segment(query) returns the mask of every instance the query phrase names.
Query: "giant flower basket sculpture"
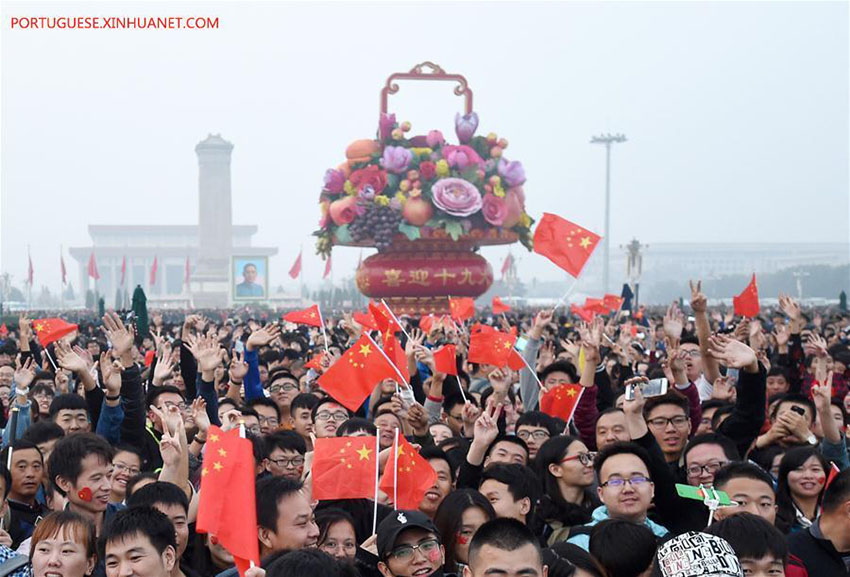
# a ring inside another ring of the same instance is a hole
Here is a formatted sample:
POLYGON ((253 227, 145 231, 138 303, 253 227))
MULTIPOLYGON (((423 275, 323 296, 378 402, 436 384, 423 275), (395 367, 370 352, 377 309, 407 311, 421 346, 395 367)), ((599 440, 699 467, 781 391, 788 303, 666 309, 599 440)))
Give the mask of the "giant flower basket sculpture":
POLYGON ((346 150, 346 162, 326 171, 320 196, 321 218, 317 232, 317 252, 327 257, 334 245, 376 247, 379 252, 364 259, 356 275, 358 289, 369 298, 384 298, 397 313, 447 313, 449 296, 480 297, 493 283, 492 267, 477 251, 480 246, 520 242, 530 249, 532 220, 525 211, 525 173, 520 161, 509 161, 504 155, 509 142, 493 133, 478 136, 478 117, 472 107, 472 92, 463 76, 449 73, 427 61, 407 72, 390 75, 381 93, 381 111, 376 139, 355 140, 346 150), (456 142, 449 142, 439 130, 412 136, 410 122, 399 122, 387 110, 388 96, 400 90, 395 80, 445 80, 456 84, 454 94, 465 97, 465 114, 455 116, 456 142))

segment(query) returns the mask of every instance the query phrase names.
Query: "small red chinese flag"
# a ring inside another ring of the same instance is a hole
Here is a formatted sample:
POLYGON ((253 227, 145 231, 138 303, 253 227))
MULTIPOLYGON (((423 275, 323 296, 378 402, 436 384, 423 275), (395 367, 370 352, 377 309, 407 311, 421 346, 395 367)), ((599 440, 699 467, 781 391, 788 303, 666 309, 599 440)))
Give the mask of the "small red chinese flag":
POLYGON ((493 314, 501 314, 510 311, 511 307, 501 301, 500 297, 496 296, 492 298, 492 308, 493 314))
POLYGON ((605 294, 603 298, 603 302, 606 307, 611 311, 618 311, 622 306, 624 302, 623 298, 619 296, 611 294, 605 294))
POLYGON ((540 410, 548 415, 559 418, 567 422, 571 419, 583 391, 583 387, 579 384, 566 384, 562 385, 557 385, 541 396, 540 401, 540 410))
POLYGON ((473 363, 488 364, 500 367, 505 367, 508 363, 517 337, 495 330, 471 333, 468 355, 468 361, 473 363))
POLYGON ((376 384, 387 378, 398 379, 398 375, 394 367, 369 336, 365 334, 341 356, 318 380, 319 385, 341 404, 352 411, 356 411, 373 390, 376 384))
POLYGON ((378 330, 378 325, 373 315, 369 312, 355 311, 353 314, 353 320, 365 328, 369 330, 378 330))
POLYGON ((320 372, 324 369, 321 362, 323 357, 323 352, 315 355, 307 362, 304 365, 305 368, 311 368, 320 372))
POLYGON ((475 310, 474 299, 467 297, 454 298, 450 297, 449 300, 451 318, 461 322, 474 316, 475 310))
POLYGON ((606 306, 603 299, 591 298, 587 297, 583 308, 597 314, 606 315, 609 311, 609 307, 606 306))
POLYGON ((32 321, 32 326, 36 333, 39 343, 44 347, 55 341, 73 332, 78 330, 78 325, 69 323, 60 318, 46 318, 44 319, 37 319, 32 321))
MULTIPOLYGON (((410 382, 410 376, 408 368, 407 358, 405 352, 396 336, 391 334, 382 336, 382 342, 386 355, 401 373, 404 376, 406 384, 410 382)), ((395 379, 398 380, 397 374, 395 379)))
POLYGON ((841 471, 837 465, 833 462, 831 462, 831 465, 825 485, 824 490, 825 492, 829 487, 830 485, 838 475, 841 471))
POLYGON ((158 268, 158 258, 159 257, 155 256, 150 272, 149 285, 153 286, 156 284, 158 268))
POLYGON ((433 314, 427 315, 422 315, 419 320, 419 328, 426 333, 426 334, 430 332, 434 325, 435 320, 436 320, 433 314))
POLYGON ((230 552, 241 575, 249 568, 251 562, 259 566, 260 561, 257 530, 255 479, 255 465, 252 442, 239 436, 239 428, 224 432, 218 426, 210 426, 208 435, 201 477, 200 495, 196 526, 197 532, 213 534, 225 549, 230 552))
POLYGON ((392 498, 397 493, 397 502, 393 504, 396 509, 418 509, 426 491, 435 483, 437 476, 433 468, 427 460, 420 456, 416 450, 403 436, 399 435, 398 446, 397 474, 394 470, 396 462, 395 457, 395 445, 390 452, 389 458, 380 481, 379 488, 392 498))
POLYGON ((97 267, 95 256, 92 251, 88 264, 88 276, 96 280, 100 279, 100 276, 97 267))
POLYGON ((332 259, 331 255, 328 255, 323 275, 323 279, 325 279, 330 275, 332 268, 332 259))
POLYGON ((365 437, 342 437, 320 438, 315 440, 313 462, 311 471, 313 492, 312 497, 316 500, 374 498, 376 467, 376 436, 365 437))
POLYGON ((456 345, 448 344, 434 352, 435 371, 446 374, 457 376, 458 372, 457 368, 456 353, 456 345))
POLYGON ((126 264, 127 266, 126 256, 123 256, 122 260, 121 273, 121 277, 120 286, 124 286, 125 282, 126 272, 126 264))
POLYGON ((4 322, 0 327, 0 337, 4 337, 5 338, 9 333, 6 323, 4 322))
POLYGON ((284 314, 282 318, 284 321, 316 327, 321 327, 322 325, 318 305, 314 305, 306 309, 294 311, 284 314))
POLYGON ((513 348, 508 360, 508 366, 511 370, 518 371, 526 367, 525 363, 520 353, 513 348))
POLYGON ((748 317, 754 317, 758 315, 759 311, 759 306, 758 293, 755 274, 753 274, 751 281, 741 294, 733 297, 734 314, 748 317))
POLYGON ((60 253, 60 268, 62 283, 64 286, 67 282, 67 273, 65 264, 64 260, 64 256, 60 253))
POLYGON ((401 328, 383 302, 377 303, 370 301, 368 308, 374 319, 382 335, 390 334, 394 334, 401 331, 401 328))
POLYGON ((570 312, 580 318, 586 322, 592 322, 595 314, 591 311, 582 306, 572 304, 570 307, 570 312))
POLYGON ((294 279, 300 275, 302 267, 302 254, 300 251, 299 254, 289 271, 289 276, 294 279))
POLYGON ((572 276, 577 278, 600 240, 600 236, 584 228, 554 214, 544 213, 534 233, 534 251, 546 257, 572 276))

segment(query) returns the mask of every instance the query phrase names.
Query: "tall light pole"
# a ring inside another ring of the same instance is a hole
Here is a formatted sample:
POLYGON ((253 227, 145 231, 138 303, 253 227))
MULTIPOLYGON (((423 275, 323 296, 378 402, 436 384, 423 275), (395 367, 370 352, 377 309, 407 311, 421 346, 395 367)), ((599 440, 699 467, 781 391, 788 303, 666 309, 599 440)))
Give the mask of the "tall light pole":
POLYGON ((610 238, 610 168, 611 148, 612 144, 626 142, 626 137, 622 134, 611 134, 607 133, 602 135, 592 137, 590 143, 595 144, 604 144, 606 149, 606 175, 605 198, 605 216, 603 246, 603 283, 605 292, 609 292, 609 270, 610 262, 609 258, 610 238))

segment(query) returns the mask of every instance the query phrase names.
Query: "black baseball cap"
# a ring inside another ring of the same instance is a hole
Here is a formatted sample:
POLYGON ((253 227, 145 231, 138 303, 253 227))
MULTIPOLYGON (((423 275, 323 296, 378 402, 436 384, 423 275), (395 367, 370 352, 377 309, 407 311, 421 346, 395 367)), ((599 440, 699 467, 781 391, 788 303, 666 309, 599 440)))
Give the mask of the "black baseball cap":
POLYGON ((378 556, 383 561, 392 550, 398 537, 403 531, 414 528, 419 528, 435 534, 439 540, 440 535, 433 523, 425 514, 419 511, 409 510, 398 510, 391 513, 381 521, 377 529, 377 537, 376 541, 378 556))

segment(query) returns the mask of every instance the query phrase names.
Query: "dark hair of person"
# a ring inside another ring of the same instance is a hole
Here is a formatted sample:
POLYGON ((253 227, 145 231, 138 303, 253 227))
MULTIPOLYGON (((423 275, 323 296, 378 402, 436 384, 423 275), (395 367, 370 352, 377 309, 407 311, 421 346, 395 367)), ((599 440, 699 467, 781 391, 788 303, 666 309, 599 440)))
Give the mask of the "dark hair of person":
POLYGON ((50 419, 54 419, 58 412, 62 410, 85 410, 88 414, 88 405, 85 399, 79 395, 72 393, 67 393, 56 395, 50 405, 49 412, 50 419))
MULTIPOLYGON (((549 470, 549 466, 560 464, 572 444, 581 441, 577 436, 559 435, 550 438, 539 448, 534 463, 538 476, 541 480, 543 492, 539 502, 538 517, 544 521, 550 521, 557 520, 568 526, 581 525, 588 523, 591 519, 591 509, 566 501, 561 492, 558 480, 549 470)), ((585 490, 585 500, 589 505, 598 503, 591 492, 585 490)))
POLYGON ((82 472, 82 460, 91 455, 96 455, 108 465, 112 463, 113 450, 107 441, 102 437, 93 433, 79 433, 62 438, 55 445, 48 462, 49 479, 59 493, 64 496, 65 492, 60 488, 56 482, 57 477, 62 477, 75 485, 78 478, 82 472))
POLYGON ((293 381, 296 386, 298 385, 298 380, 288 369, 284 368, 277 368, 269 373, 268 381, 267 382, 269 387, 276 381, 285 379, 293 381))
POLYGON ((123 541, 133 537, 146 537, 159 555, 169 546, 173 548, 176 556, 177 545, 174 527, 170 519, 160 511, 150 507, 135 507, 119 511, 106 523, 99 541, 99 551, 101 559, 106 559, 106 548, 110 543, 123 541))
POLYGON ((850 470, 845 470, 838 474, 833 480, 823 495, 822 504, 822 511, 826 513, 831 513, 835 511, 850 498, 850 470))
POLYGON ((290 413, 292 414, 297 409, 307 409, 311 411, 319 403, 319 399, 313 393, 300 393, 294 397, 290 405, 290 413))
POLYGON ((32 424, 23 435, 21 439, 26 439, 36 444, 36 445, 54 440, 63 438, 66 435, 64 431, 56 422, 43 420, 32 424))
POLYGON ((548 577, 574 577, 577 569, 581 569, 592 577, 608 577, 604 569, 588 552, 578 546, 564 541, 555 543, 549 548, 543 550, 543 559, 548 569, 548 577))
POLYGON ((577 383, 579 379, 578 373, 575 367, 571 362, 564 360, 560 360, 549 364, 541 371, 538 376, 541 382, 545 381, 549 375, 555 372, 561 372, 567 374, 571 383, 577 383))
POLYGON ((463 406, 465 402, 462 396, 458 393, 459 394, 453 394, 445 395, 442 404, 442 409, 446 414, 450 414, 451 410, 455 407, 459 405, 463 406))
POLYGON ((145 480, 149 480, 158 481, 158 474, 150 471, 144 471, 134 476, 127 481, 126 490, 126 498, 130 498, 139 483, 145 480))
POLYGON ((161 386, 151 388, 146 397, 146 407, 157 406, 156 402, 159 396, 166 393, 171 393, 179 395, 185 402, 185 397, 182 391, 174 385, 163 385, 161 386))
POLYGON ((483 511, 489 521, 496 518, 496 514, 491 504, 480 492, 470 489, 460 489, 452 492, 443 499, 434 516, 434 524, 440 535, 444 536, 445 557, 446 561, 443 571, 450 572, 458 572, 458 561, 456 557, 457 537, 461 533, 463 515, 466 510, 477 507, 483 511))
POLYGON ((650 457, 647 451, 642 447, 632 442, 627 442, 619 441, 607 446, 598 453, 594 463, 594 469, 596 474, 596 478, 601 481, 601 469, 606 460, 617 455, 624 454, 630 454, 639 458, 645 465, 649 474, 651 475, 650 457))
POLYGON ((373 423, 366 419, 359 417, 351 417, 339 426, 336 432, 336 436, 341 437, 346 436, 350 436, 354 433, 360 432, 364 432, 371 436, 375 436, 377 433, 377 428, 373 423))
POLYGON ((656 553, 657 541, 651 529, 645 526, 628 521, 615 519, 608 519, 597 524, 591 529, 589 545, 589 552, 606 570, 609 577, 638 577, 652 564, 656 553))
POLYGON ((256 413, 256 407, 261 406, 270 408, 274 409, 275 412, 279 421, 281 417, 280 413, 280 409, 278 405, 271 399, 263 396, 252 399, 246 403, 247 407, 252 408, 256 413))
POLYGON ((43 456, 37 444, 27 439, 21 438, 12 443, 10 446, 3 450, 2 457, 4 463, 8 463, 8 455, 10 448, 13 454, 18 451, 25 450, 35 450, 42 458, 43 463, 43 456))
POLYGON ((712 430, 716 430, 719 428, 724 417, 730 415, 734 412, 735 406, 733 405, 725 405, 720 407, 716 410, 712 416, 711 425, 712 430))
POLYGON ((312 411, 312 417, 314 424, 316 421, 316 415, 320 412, 322 407, 327 404, 331 403, 339 405, 343 410, 345 410, 350 418, 353 414, 338 401, 332 397, 328 396, 321 399, 313 406, 312 411))
POLYGON ((259 415, 256 410, 247 406, 243 406, 238 409, 243 417, 250 416, 259 419, 259 415))
POLYGON ((790 384, 790 379, 788 371, 784 368, 780 366, 776 365, 772 365, 770 369, 767 373, 767 377, 776 376, 780 376, 784 378, 786 382, 790 384))
POLYGON ((730 438, 718 433, 710 432, 692 437, 684 449, 683 455, 685 464, 687 461, 687 455, 692 449, 700 445, 709 444, 717 445, 721 447, 726 457, 729 461, 740 461, 740 456, 738 450, 734 442, 730 438))
POLYGON ((348 523, 356 535, 355 521, 351 514, 347 511, 337 507, 329 507, 315 510, 315 520, 319 530, 319 536, 317 540, 317 547, 320 547, 327 539, 329 531, 333 525, 342 522, 348 523))
POLYGON ((552 417, 541 411, 529 411, 521 414, 517 420, 515 428, 517 431, 521 425, 545 428, 551 436, 557 435, 559 431, 556 427, 552 417))
POLYGON ((701 405, 701 410, 704 412, 713 409, 715 409, 726 406, 734 406, 734 405, 726 401, 719 399, 709 399, 702 402, 701 405))
POLYGON ((267 447, 266 442, 262 436, 246 430, 245 436, 252 444, 252 450, 256 466, 259 467, 268 456, 267 451, 266 453, 267 447))
POLYGON ((96 555, 96 535, 94 522, 74 511, 66 510, 50 513, 40 520, 36 525, 31 539, 29 556, 30 562, 39 542, 45 539, 60 536, 76 543, 82 544, 86 551, 86 558, 90 558, 96 555))
POLYGON ((751 513, 743 512, 713 523, 702 531, 720 537, 726 540, 735 552, 736 556, 742 561, 748 559, 760 560, 769 555, 785 564, 789 553, 786 539, 782 532, 764 518, 751 513))
POLYGON ((0 474, 2 474, 4 484, 3 499, 5 500, 11 490, 12 482, 11 472, 8 469, 5 464, 6 460, 2 462, 4 463, 0 463, 0 474))
POLYGON ((479 486, 489 479, 505 484, 514 501, 519 501, 527 497, 530 503, 529 511, 526 517, 529 521, 533 516, 534 508, 539 496, 539 481, 536 474, 528 467, 518 464, 495 463, 489 465, 482 471, 479 486))
MULTIPOLYGON (((514 435, 510 435, 500 434, 490 445, 485 453, 485 457, 489 457, 491 453, 498 444, 502 442, 506 442, 514 444, 522 448, 526 456, 527 461, 529 452, 526 442, 514 435)), ((504 410, 501 414, 504 415, 504 410)))
POLYGON ((470 444, 469 440, 462 437, 453 436, 442 441, 437 446, 444 451, 454 471, 458 471, 463 462, 465 462, 468 449, 470 444))
POLYGON ((786 534, 790 531, 796 520, 795 504, 788 481, 788 474, 801 466, 812 457, 816 458, 822 466, 825 474, 829 471, 829 464, 819 451, 815 447, 807 446, 792 447, 786 452, 781 461, 778 475, 776 492, 777 498, 777 504, 776 527, 786 534))
POLYGON ((126 499, 126 503, 129 508, 142 506, 153 507, 158 504, 166 505, 177 505, 184 509, 188 515, 189 501, 184 491, 179 487, 173 483, 161 481, 156 482, 143 486, 126 499))
POLYGON ((113 457, 119 453, 122 452, 130 453, 137 456, 139 460, 142 465, 144 464, 144 458, 139 448, 134 445, 124 442, 122 442, 115 445, 114 448, 113 457))
POLYGON ((814 422, 816 415, 816 408, 813 401, 803 394, 795 393, 788 393, 781 396, 771 412, 770 416, 772 420, 775 419, 778 414, 779 409, 783 404, 788 403, 805 406, 807 410, 809 424, 814 422))
POLYGON ((776 444, 766 446, 762 449, 752 451, 750 455, 750 460, 766 472, 770 478, 773 478, 771 471, 774 461, 777 455, 784 455, 786 448, 776 444))
POLYGON ((306 443, 303 437, 294 431, 286 430, 272 432, 265 437, 265 456, 270 455, 273 450, 278 449, 296 452, 303 456, 307 452, 306 443))
POLYGON ((344 573, 342 564, 326 553, 318 549, 298 549, 300 550, 289 551, 277 557, 266 566, 266 577, 343 577, 344 573))
POLYGON ((842 417, 842 421, 844 425, 848 424, 848 414, 843 404, 843 400, 835 397, 833 397, 830 402, 831 406, 836 407, 839 409, 842 417))
POLYGON ((674 405, 682 409, 685 415, 689 417, 689 402, 687 397, 680 393, 674 390, 670 390, 664 395, 647 398, 643 413, 646 419, 656 407, 664 405, 674 405))
POLYGON ((273 531, 277 530, 278 505, 281 500, 299 492, 302 488, 302 482, 282 477, 266 477, 258 480, 256 484, 257 521, 259 526, 273 531))
POLYGON ((435 459, 444 461, 447 465, 449 469, 452 483, 455 481, 455 471, 451 461, 443 450, 433 445, 427 446, 420 449, 419 453, 421 457, 429 461, 435 459))
POLYGON ((471 565, 472 560, 485 545, 505 551, 514 551, 527 545, 532 545, 536 551, 538 562, 543 565, 542 553, 539 542, 533 533, 526 525, 515 519, 509 518, 496 518, 482 525, 475 534, 470 543, 468 557, 471 565))
POLYGON ((716 472, 714 479, 714 487, 719 490, 723 489, 730 480, 741 478, 764 482, 772 490, 774 485, 773 479, 769 473, 761 467, 749 462, 733 462, 724 466, 716 472))
POLYGON ((224 406, 229 406, 235 409, 239 409, 238 403, 229 397, 226 397, 219 400, 218 403, 219 411, 224 406))

